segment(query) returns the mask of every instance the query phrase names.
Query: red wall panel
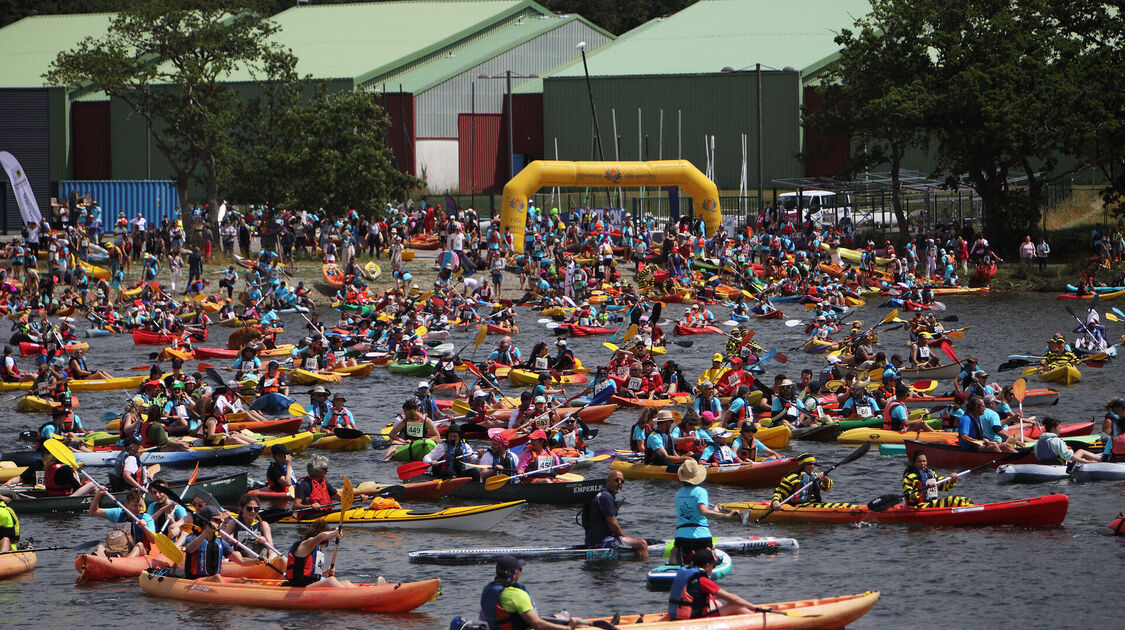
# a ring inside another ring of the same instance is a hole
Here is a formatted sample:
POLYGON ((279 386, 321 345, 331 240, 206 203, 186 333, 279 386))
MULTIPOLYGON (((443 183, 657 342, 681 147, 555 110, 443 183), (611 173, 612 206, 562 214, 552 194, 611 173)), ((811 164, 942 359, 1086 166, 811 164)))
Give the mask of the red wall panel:
POLYGON ((416 176, 414 96, 409 93, 385 93, 378 100, 380 105, 385 109, 391 120, 391 125, 387 132, 386 143, 391 149, 395 157, 397 168, 402 172, 416 176))
POLYGON ((475 114, 461 113, 458 117, 459 165, 459 181, 461 191, 469 193, 488 192, 499 192, 507 178, 503 177, 507 173, 505 120, 502 114, 483 113, 475 114), (504 149, 500 147, 504 140, 504 149))
POLYGON ((544 144, 543 96, 541 92, 537 94, 513 94, 513 147, 515 153, 530 156, 554 159, 553 147, 548 151, 544 144))
MULTIPOLYGON (((847 168, 850 154, 850 142, 846 134, 840 133, 822 133, 811 130, 806 127, 805 133, 806 177, 834 177, 839 175, 847 168)), ((804 101, 807 108, 813 111, 818 111, 824 107, 823 100, 814 87, 810 86, 804 88, 804 101)))
POLYGON ((112 178, 110 156, 110 101, 97 101, 95 102, 74 102, 71 106, 71 148, 73 159, 73 180, 107 180, 112 178))

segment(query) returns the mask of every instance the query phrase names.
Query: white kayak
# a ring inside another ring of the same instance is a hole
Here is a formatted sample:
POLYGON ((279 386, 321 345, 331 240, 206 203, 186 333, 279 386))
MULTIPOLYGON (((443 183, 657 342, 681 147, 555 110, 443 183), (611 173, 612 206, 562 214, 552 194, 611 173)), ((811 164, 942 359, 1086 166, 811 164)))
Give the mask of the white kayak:
MULTIPOLYGON (((680 565, 666 564, 649 570, 646 577, 649 588, 665 590, 670 589, 677 573, 681 567, 680 565)), ((712 570, 710 577, 714 579, 721 579, 731 571, 732 565, 732 559, 727 553, 720 549, 716 549, 714 553, 717 563, 712 570)))
POLYGON ((1090 481, 1116 481, 1125 480, 1125 462, 1096 462, 1077 464, 1071 474, 1071 478, 1075 481, 1083 482, 1090 481))
POLYGON ((1038 483, 1063 480, 1070 478, 1065 465, 1029 464, 1005 464, 997 467, 997 474, 1001 483, 1038 483))
MULTIPOLYGON (((409 561, 413 563, 454 564, 491 563, 501 556, 510 555, 526 559, 561 561, 577 560, 596 561, 633 558, 634 554, 630 547, 591 549, 579 546, 569 547, 512 547, 476 548, 414 551, 409 554, 409 561)), ((795 538, 753 537, 717 537, 713 539, 715 548, 734 554, 768 554, 780 551, 796 551, 800 546, 795 538)), ((663 554, 672 541, 649 540, 649 551, 652 556, 663 554)))

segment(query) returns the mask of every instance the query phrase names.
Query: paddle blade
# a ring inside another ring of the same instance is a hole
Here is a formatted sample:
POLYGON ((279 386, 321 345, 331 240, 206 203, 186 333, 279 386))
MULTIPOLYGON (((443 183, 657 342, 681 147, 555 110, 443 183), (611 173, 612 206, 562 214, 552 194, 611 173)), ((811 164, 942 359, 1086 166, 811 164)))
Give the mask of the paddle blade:
POLYGON ((673 343, 678 346, 688 348, 692 347, 694 344, 694 340, 673 340, 673 343))
POLYGON ((184 552, 165 534, 158 532, 154 534, 156 546, 164 556, 174 563, 179 564, 183 562, 185 557, 184 552))
POLYGON ((396 473, 401 480, 407 480, 418 476, 425 473, 431 465, 421 461, 409 462, 401 465, 396 469, 396 473))
POLYGON ((875 512, 883 512, 897 505, 903 501, 903 496, 900 494, 885 494, 874 499, 867 504, 868 510, 875 512))
POLYGON ((70 449, 64 444, 58 440, 52 438, 44 442, 44 446, 55 458, 59 462, 69 467, 77 469, 78 465, 76 460, 70 449))
POLYGON ((628 341, 632 338, 637 334, 638 328, 637 324, 631 324, 623 337, 623 341, 628 341))
POLYGON ((510 477, 505 475, 495 475, 490 477, 486 480, 484 485, 486 491, 493 491, 502 487, 508 483, 510 477))
POLYGON ((603 342, 603 344, 602 345, 613 352, 615 352, 620 348, 617 345, 610 342, 603 342))
POLYGON ((340 439, 354 439, 362 437, 364 435, 361 430, 338 426, 333 429, 333 434, 340 439))
POLYGON ((1027 383, 1023 377, 1014 381, 1012 392, 1016 399, 1021 402, 1023 401, 1026 395, 1027 383))
POLYGON ((477 350, 484 340, 487 334, 487 325, 482 325, 478 327, 478 331, 476 336, 474 340, 474 351, 477 350))
POLYGON ((881 323, 884 324, 889 323, 893 321, 898 317, 899 313, 898 309, 891 309, 893 310, 884 317, 881 323))
POLYGON ((343 487, 340 494, 341 498, 341 525, 347 518, 347 513, 352 507, 354 499, 354 487, 348 478, 344 477, 343 487))
POLYGON ((297 417, 304 417, 309 413, 298 403, 295 402, 288 406, 287 410, 290 416, 297 417))
POLYGON ((650 323, 654 323, 659 321, 662 313, 663 303, 661 302, 656 302, 653 306, 650 317, 650 323))
POLYGON ((1033 375, 1039 372, 1040 368, 1037 366, 1029 366, 1031 367, 1024 368, 1021 372, 1021 377, 1028 377, 1033 375))

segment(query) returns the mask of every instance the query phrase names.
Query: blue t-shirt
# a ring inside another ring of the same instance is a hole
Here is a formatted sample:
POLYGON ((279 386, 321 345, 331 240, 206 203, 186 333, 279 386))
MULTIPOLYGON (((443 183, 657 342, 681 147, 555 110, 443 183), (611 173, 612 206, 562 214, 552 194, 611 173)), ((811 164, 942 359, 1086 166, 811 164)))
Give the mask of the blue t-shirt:
POLYGON ((675 504, 678 522, 675 537, 694 539, 711 538, 711 534, 706 517, 699 511, 698 504, 709 505, 709 496, 706 490, 700 486, 687 485, 680 488, 675 495, 675 504))
MULTIPOLYGON (((655 451, 665 448, 665 443, 663 437, 660 433, 653 431, 646 439, 646 445, 650 450, 655 451)), ((668 455, 673 455, 676 453, 670 448, 666 450, 668 455)))
POLYGON ((908 412, 905 404, 899 404, 893 406, 890 412, 891 419, 900 421, 900 426, 908 420, 908 412))
POLYGON ((999 414, 992 409, 986 408, 981 414, 981 425, 984 435, 984 439, 991 441, 1002 441, 1003 438, 997 433, 1004 429, 999 414))
POLYGON ((959 440, 963 449, 970 448, 967 442, 960 439, 962 437, 967 437, 975 439, 981 439, 980 431, 978 431, 976 422, 972 415, 964 412, 958 421, 957 428, 959 440))
POLYGON ((844 415, 852 415, 852 410, 867 407, 871 408, 871 415, 866 415, 861 412, 856 412, 862 417, 871 417, 879 408, 876 400, 869 396, 864 396, 858 403, 858 407, 855 399, 850 397, 841 405, 841 411, 849 412, 844 415))
POLYGON ((733 421, 739 421, 739 414, 743 408, 745 408, 746 417, 740 420, 753 420, 753 414, 752 409, 748 406, 743 398, 735 398, 730 401, 728 410, 731 414, 733 421))
MULTIPOLYGON (((115 524, 128 523, 133 523, 132 519, 126 515, 123 509, 119 508, 108 508, 104 510, 107 520, 115 524)), ((151 533, 156 531, 155 525, 150 515, 146 513, 137 515, 151 533)))
MULTIPOLYGON (((165 513, 165 519, 171 521, 178 521, 184 518, 189 514, 183 506, 176 504, 171 511, 165 513)), ((158 503, 154 502, 147 507, 145 515, 155 522, 152 517, 161 506, 158 503)))
POLYGON ((644 426, 635 425, 632 427, 631 438, 631 442, 636 441, 646 441, 647 439, 644 426))

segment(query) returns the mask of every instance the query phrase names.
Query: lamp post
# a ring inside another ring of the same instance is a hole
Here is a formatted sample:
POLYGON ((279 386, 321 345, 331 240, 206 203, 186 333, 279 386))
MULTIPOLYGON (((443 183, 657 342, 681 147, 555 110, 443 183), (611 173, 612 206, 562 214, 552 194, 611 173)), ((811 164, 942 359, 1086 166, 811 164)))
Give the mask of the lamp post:
POLYGON ((513 118, 514 113, 512 99, 512 87, 511 82, 512 78, 523 79, 531 79, 538 78, 538 75, 534 74, 527 75, 513 74, 511 70, 507 70, 501 75, 481 75, 477 78, 484 80, 503 79, 506 81, 506 94, 508 115, 507 118, 507 125, 509 168, 509 180, 515 176, 514 168, 513 118))
MULTIPOLYGON (((763 173, 762 120, 762 64, 756 62, 754 71, 756 82, 756 168, 758 207, 758 212, 761 213, 763 209, 764 193, 763 173)), ((725 74, 739 72, 743 70, 737 70, 730 66, 725 66, 719 71, 725 74)))
POLYGON ((585 52, 586 42, 582 41, 575 46, 580 52, 582 59, 586 84, 589 98, 598 152, 598 156, 599 160, 604 161, 604 156, 600 134, 600 130, 593 96, 591 84, 585 52))

